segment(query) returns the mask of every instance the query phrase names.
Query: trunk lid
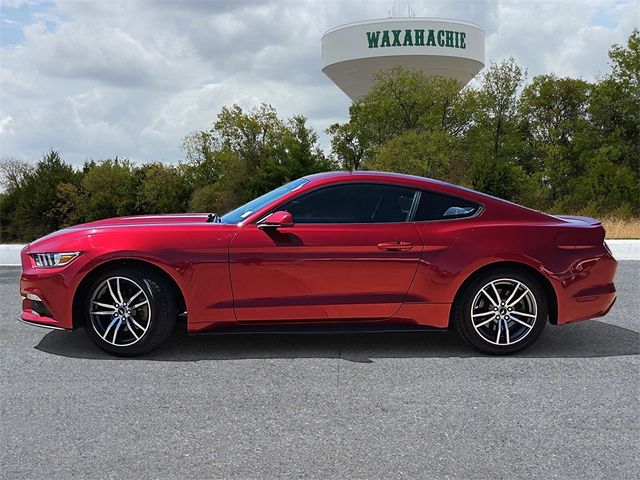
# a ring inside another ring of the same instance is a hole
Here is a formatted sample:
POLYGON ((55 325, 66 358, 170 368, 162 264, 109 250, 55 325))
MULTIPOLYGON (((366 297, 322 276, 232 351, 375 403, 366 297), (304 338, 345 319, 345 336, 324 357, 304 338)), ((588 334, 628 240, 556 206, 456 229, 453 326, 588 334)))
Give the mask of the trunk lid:
POLYGON ((567 250, 576 250, 593 248, 603 246, 605 235, 605 231, 600 221, 596 219, 588 217, 564 215, 556 215, 554 217, 565 222, 561 231, 556 237, 556 244, 559 248, 567 250))

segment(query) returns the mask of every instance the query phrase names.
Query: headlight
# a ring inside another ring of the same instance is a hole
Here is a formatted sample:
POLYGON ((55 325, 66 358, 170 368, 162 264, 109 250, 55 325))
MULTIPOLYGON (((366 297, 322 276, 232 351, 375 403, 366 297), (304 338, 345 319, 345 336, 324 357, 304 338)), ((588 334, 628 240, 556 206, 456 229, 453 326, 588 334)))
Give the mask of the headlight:
POLYGON ((31 255, 37 267, 46 268, 50 268, 63 266, 69 264, 73 260, 80 255, 80 252, 68 252, 66 253, 35 253, 31 255))

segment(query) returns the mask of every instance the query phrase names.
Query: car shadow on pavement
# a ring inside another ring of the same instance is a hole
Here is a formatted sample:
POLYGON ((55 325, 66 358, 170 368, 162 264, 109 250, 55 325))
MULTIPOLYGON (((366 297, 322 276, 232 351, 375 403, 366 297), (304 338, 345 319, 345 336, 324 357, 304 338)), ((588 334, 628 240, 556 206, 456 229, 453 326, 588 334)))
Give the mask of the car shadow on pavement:
MULTIPOLYGON (((182 331, 176 331, 170 340, 158 350, 130 360, 181 362, 208 360, 269 359, 306 358, 337 358, 360 363, 371 363, 377 358, 424 358, 477 357, 484 356, 467 347, 453 332, 439 332, 359 334, 270 334, 206 335, 188 336, 182 331)), ((541 337, 531 348, 513 356, 517 358, 584 358, 635 355, 640 353, 640 333, 631 330, 598 321, 591 321, 558 327, 547 326, 541 337)), ((53 331, 45 335, 35 348, 43 352, 67 357, 89 359, 118 359, 101 350, 90 341, 83 328, 73 332, 53 331)))

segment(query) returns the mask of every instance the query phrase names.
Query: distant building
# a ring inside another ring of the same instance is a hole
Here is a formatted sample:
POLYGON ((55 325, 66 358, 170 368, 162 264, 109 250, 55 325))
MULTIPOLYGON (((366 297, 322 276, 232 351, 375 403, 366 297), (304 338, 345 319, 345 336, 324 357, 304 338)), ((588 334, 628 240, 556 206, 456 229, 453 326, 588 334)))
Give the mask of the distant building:
POLYGON ((366 94, 374 84, 373 74, 377 71, 400 66, 447 78, 455 78, 465 85, 484 67, 484 32, 476 25, 465 21, 408 17, 382 19, 359 22, 336 27, 326 32, 322 38, 322 71, 343 91, 353 100, 366 94))

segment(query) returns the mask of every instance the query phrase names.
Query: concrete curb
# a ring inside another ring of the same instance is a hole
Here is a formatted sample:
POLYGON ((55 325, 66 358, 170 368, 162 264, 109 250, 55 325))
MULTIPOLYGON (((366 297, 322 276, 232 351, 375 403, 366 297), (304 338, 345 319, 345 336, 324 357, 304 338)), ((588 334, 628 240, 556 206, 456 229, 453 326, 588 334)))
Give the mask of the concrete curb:
POLYGON ((640 260, 640 240, 625 240, 611 239, 606 241, 606 243, 612 252, 615 259, 618 260, 640 260))
MULTIPOLYGON (((640 260, 640 240, 621 240, 613 239, 606 241, 616 260, 640 260)), ((20 252, 24 245, 8 244, 0 244, 0 266, 20 266, 20 252)))
POLYGON ((25 245, 7 244, 0 244, 0 266, 20 266, 20 252, 25 245))

